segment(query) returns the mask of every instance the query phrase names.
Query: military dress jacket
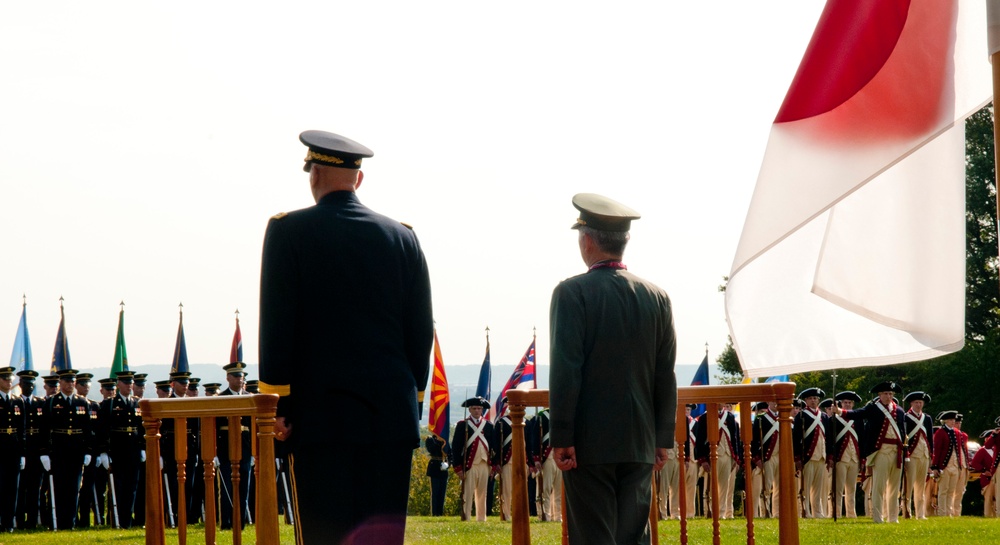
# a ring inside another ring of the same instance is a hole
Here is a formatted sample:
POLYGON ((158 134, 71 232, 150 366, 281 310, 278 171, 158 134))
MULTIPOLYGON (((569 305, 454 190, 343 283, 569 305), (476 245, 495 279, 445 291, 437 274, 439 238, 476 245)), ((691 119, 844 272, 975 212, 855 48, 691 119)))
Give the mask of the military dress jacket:
POLYGON ((495 443, 496 437, 494 427, 486 418, 481 419, 480 424, 481 428, 480 433, 476 434, 476 426, 471 417, 459 422, 455 427, 451 443, 452 447, 452 467, 456 470, 468 471, 472 466, 481 448, 486 448, 486 463, 491 466, 499 465, 499 452, 495 443))
POLYGON ((927 413, 923 413, 918 417, 912 410, 906 412, 906 429, 905 433, 907 437, 907 456, 911 456, 921 441, 927 441, 928 455, 933 459, 933 427, 931 418, 927 413))
MULTIPOLYGON (((859 409, 841 412, 844 420, 862 421, 864 431, 861 446, 861 457, 866 458, 871 454, 879 450, 885 438, 890 421, 886 417, 884 412, 879 408, 880 402, 874 401, 859 409)), ((898 447, 901 453, 905 438, 905 419, 904 412, 897 404, 893 403, 892 409, 886 408, 896 425, 896 429, 900 435, 898 447)))
POLYGON ((43 455, 81 455, 92 454, 94 444, 93 423, 90 412, 90 403, 88 399, 75 393, 68 396, 58 393, 46 399, 43 411, 41 448, 39 453, 43 455))
POLYGON ((443 467, 445 463, 449 462, 451 451, 450 447, 445 439, 432 433, 425 438, 425 447, 430 457, 426 471, 426 475, 430 477, 446 477, 448 473, 447 467, 443 467))
MULTIPOLYGON (((720 438, 720 444, 727 441, 733 457, 739 466, 743 467, 743 445, 739 425, 733 413, 726 410, 719 420, 722 425, 719 430, 720 438)), ((710 458, 710 446, 708 440, 708 413, 704 413, 697 418, 693 427, 695 439, 695 458, 700 463, 708 463, 710 458)))
POLYGON ((260 392, 280 394, 278 413, 293 425, 292 448, 299 443, 340 443, 346 435, 368 444, 403 441, 419 447, 418 391, 423 393, 429 376, 433 323, 428 266, 415 233, 404 225, 364 207, 353 192, 337 191, 323 196, 315 206, 276 216, 269 221, 264 240, 261 272, 259 353, 260 392), (373 430, 359 438, 356 429, 373 430))
MULTIPOLYGON (((221 463, 230 462, 229 435, 232 431, 228 417, 218 417, 216 420, 216 455, 219 459, 221 463)), ((240 456, 241 461, 249 462, 252 455, 251 416, 244 416, 240 418, 240 439, 241 451, 240 456)), ((218 395, 224 396, 241 395, 234 393, 229 387, 218 395)))
POLYGON ((752 426, 751 456, 755 467, 769 460, 777 449, 779 435, 779 427, 778 416, 773 414, 768 410, 754 419, 752 426))
POLYGON ((27 413, 23 397, 8 394, 6 401, 0 398, 0 453, 6 458, 19 458, 25 456, 26 450, 25 434, 27 413))
POLYGON ((145 449, 144 429, 138 399, 132 396, 125 397, 116 393, 116 395, 101 402, 97 414, 97 422, 95 434, 96 446, 95 451, 99 453, 108 453, 111 457, 113 463, 118 462, 135 464, 139 463, 140 451, 145 449))
POLYGON ((654 463, 655 448, 673 448, 677 391, 675 374, 676 344, 671 304, 667 293, 655 285, 620 268, 600 267, 563 281, 553 291, 550 308, 550 389, 551 443, 554 448, 575 447, 577 464, 654 463))
POLYGON ((805 463, 811 459, 816 449, 821 449, 824 460, 833 456, 835 443, 834 433, 832 427, 832 419, 820 409, 817 415, 810 414, 810 409, 806 408, 797 414, 793 422, 793 451, 796 462, 805 463), (818 416, 820 422, 813 427, 813 417, 818 416))

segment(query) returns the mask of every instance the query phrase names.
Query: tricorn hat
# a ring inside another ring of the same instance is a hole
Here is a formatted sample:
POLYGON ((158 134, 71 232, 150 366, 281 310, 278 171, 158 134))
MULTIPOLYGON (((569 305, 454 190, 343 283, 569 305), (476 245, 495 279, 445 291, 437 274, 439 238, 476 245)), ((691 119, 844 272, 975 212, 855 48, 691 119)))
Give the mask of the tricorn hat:
POLYGON ((953 420, 957 419, 958 413, 954 410, 947 410, 943 411, 937 415, 937 420, 941 421, 948 420, 953 420))
POLYGON ((489 401, 480 396, 475 396, 477 397, 470 398, 463 402, 461 406, 466 408, 471 407, 482 407, 484 410, 489 409, 490 405, 489 401))
POLYGON ((824 390, 816 387, 804 389, 798 396, 798 398, 803 400, 809 397, 819 397, 821 398, 825 396, 824 390))
POLYGON ((862 403, 862 398, 856 392, 852 391, 845 391, 838 393, 835 397, 836 401, 851 400, 857 403, 862 403))
POLYGON ((914 401, 923 401, 925 404, 929 404, 932 398, 927 394, 921 391, 914 391, 907 394, 904 398, 904 403, 908 404, 914 401))
POLYGON ((901 395, 902 390, 899 385, 892 381, 885 381, 874 386, 870 391, 872 393, 877 394, 882 392, 886 392, 890 391, 901 395))

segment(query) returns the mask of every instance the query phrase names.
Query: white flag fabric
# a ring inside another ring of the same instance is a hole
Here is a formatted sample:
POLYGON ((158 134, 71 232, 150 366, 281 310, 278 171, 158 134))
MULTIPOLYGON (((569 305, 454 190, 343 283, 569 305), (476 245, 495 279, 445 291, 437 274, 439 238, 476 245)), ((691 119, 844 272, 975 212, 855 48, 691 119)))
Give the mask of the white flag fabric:
POLYGON ((726 289, 726 311, 733 343, 746 375, 753 377, 922 360, 959 350, 964 344, 965 245, 964 119, 990 102, 992 93, 984 3, 965 0, 829 0, 774 124, 726 289))

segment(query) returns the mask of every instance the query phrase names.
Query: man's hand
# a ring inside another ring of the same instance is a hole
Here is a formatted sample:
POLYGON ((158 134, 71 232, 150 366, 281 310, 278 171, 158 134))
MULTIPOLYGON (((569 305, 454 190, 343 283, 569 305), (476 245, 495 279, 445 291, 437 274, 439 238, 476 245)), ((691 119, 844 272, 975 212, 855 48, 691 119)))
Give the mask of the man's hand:
POLYGON ((668 459, 668 448, 656 448, 655 451, 654 471, 660 471, 665 464, 668 459))
POLYGON ((572 447, 557 447, 552 449, 552 455, 558 468, 562 471, 567 471, 577 467, 577 464, 575 452, 575 447, 571 446, 572 447))
POLYGON ((286 424, 286 418, 280 416, 275 419, 275 431, 276 439, 280 441, 284 441, 288 439, 292 432, 292 424, 286 424))

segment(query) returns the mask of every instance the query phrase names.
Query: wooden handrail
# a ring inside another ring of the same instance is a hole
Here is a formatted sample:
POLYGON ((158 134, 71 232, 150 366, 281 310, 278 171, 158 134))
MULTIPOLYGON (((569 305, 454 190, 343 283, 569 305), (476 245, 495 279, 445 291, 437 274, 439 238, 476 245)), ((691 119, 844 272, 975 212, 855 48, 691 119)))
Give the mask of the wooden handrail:
MULTIPOLYGON (((214 489, 215 470, 212 463, 216 450, 215 417, 229 417, 231 429, 239 429, 241 416, 250 416, 257 431, 253 442, 257 458, 256 471, 257 499, 276 498, 276 476, 274 442, 274 426, 278 395, 256 395, 191 398, 141 399, 140 404, 146 435, 146 479, 145 524, 147 545, 164 545, 165 539, 162 474, 159 462, 161 454, 159 440, 162 420, 173 419, 175 423, 175 456, 178 461, 178 479, 182 486, 186 477, 187 442, 183 439, 187 433, 187 419, 195 418, 200 419, 202 438, 200 454, 205 463, 206 543, 214 544, 216 535, 214 489)), ((257 501, 256 544, 278 544, 279 538, 276 501, 257 501)), ((242 453, 239 443, 239 434, 230 434, 230 456, 234 469, 234 494, 238 494, 238 467, 242 453)), ((234 496, 233 523, 233 540, 236 545, 241 543, 239 498, 234 496)), ((186 544, 186 515, 181 503, 178 507, 178 540, 181 545, 186 544)), ((177 501, 183 501, 183 487, 179 485, 177 501)), ((164 457, 164 463, 170 463, 168 457, 164 457)))
MULTIPOLYGON (((705 403, 708 407, 708 435, 710 446, 710 460, 713 476, 716 472, 717 445, 719 440, 717 408, 719 404, 729 403, 741 406, 741 437, 744 443, 744 470, 746 475, 750 475, 749 445, 752 433, 750 419, 752 401, 777 402, 779 417, 779 479, 780 493, 779 544, 784 545, 798 545, 798 514, 795 504, 796 497, 791 429, 791 411, 795 388, 794 383, 767 383, 763 384, 678 387, 677 418, 675 441, 676 445, 684 445, 687 437, 687 423, 684 406, 691 403, 705 403)), ((512 446, 512 460, 525 459, 524 419, 526 407, 547 407, 549 403, 549 390, 508 390, 507 395, 513 431, 512 446)), ((514 464, 512 471, 512 545, 530 545, 530 534, 526 468, 521 464, 514 464)), ((681 543, 687 544, 686 516, 685 464, 679 463, 679 496, 681 543)), ((712 479, 713 513, 713 542, 719 543, 719 503, 717 479, 712 479)), ((752 494, 747 494, 746 512, 748 544, 754 545, 752 494)), ((563 544, 567 543, 566 520, 564 515, 563 544)), ((655 529, 655 516, 651 511, 651 526, 655 529)), ((678 459, 683 462, 683 452, 681 448, 678 459)))

